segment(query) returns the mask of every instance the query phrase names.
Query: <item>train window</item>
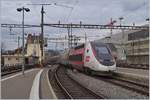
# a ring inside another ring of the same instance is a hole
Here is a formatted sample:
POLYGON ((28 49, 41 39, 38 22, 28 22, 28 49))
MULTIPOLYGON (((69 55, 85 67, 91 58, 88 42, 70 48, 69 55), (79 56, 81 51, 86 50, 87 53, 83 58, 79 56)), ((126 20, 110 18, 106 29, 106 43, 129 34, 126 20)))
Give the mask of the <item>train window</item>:
POLYGON ((82 61, 82 54, 78 54, 80 55, 70 55, 69 58, 70 61, 82 61))

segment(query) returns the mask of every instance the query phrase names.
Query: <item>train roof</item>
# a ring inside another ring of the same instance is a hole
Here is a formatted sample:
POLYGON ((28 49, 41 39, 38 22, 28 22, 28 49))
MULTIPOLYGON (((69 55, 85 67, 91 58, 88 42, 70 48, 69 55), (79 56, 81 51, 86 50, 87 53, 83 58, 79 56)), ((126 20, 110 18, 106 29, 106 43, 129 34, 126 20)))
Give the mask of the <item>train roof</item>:
POLYGON ((95 41, 91 43, 94 45, 106 45, 113 51, 117 51, 117 49, 113 43, 109 43, 97 42, 95 42, 95 41))

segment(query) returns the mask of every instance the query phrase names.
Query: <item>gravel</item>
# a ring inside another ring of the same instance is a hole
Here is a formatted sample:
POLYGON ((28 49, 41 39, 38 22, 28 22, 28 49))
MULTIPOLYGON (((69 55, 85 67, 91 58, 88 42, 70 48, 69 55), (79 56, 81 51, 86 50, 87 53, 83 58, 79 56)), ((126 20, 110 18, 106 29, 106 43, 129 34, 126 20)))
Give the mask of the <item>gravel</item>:
POLYGON ((68 70, 68 73, 70 76, 71 77, 75 80, 77 81, 86 87, 87 87, 92 90, 94 91, 98 94, 103 95, 108 98, 115 99, 147 99, 150 97, 137 93, 132 91, 121 87, 110 83, 106 82, 105 81, 96 79, 90 76, 88 76, 82 73, 78 72, 73 72, 70 70, 68 70))

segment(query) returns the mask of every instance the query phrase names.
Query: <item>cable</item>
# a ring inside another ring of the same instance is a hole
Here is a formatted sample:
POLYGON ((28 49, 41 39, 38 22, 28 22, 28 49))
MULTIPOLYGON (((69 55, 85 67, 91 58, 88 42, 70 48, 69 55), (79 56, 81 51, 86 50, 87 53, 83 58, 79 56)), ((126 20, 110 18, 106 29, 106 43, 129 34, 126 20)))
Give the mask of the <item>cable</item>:
POLYGON ((69 13, 67 18, 66 19, 67 24, 68 22, 70 17, 74 9, 78 3, 80 1, 76 0, 76 4, 75 2, 74 8, 73 6, 71 10, 69 13))

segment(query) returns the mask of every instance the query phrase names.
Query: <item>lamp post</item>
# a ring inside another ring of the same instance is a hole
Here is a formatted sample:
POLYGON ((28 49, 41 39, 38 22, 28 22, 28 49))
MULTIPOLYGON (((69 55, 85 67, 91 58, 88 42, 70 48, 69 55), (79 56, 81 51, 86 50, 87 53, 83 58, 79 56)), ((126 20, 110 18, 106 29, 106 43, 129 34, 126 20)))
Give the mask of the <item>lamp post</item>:
POLYGON ((25 63, 25 55, 24 42, 24 13, 25 11, 28 12, 31 10, 29 8, 25 8, 24 6, 21 8, 17 8, 17 11, 20 12, 22 11, 22 60, 23 58, 22 67, 22 73, 24 76, 25 63))
MULTIPOLYGON (((111 28, 110 33, 110 40, 112 38, 112 27, 117 21, 112 19, 111 17, 110 24, 111 28)), ((111 42, 112 41, 110 41, 110 42, 111 42)))
POLYGON ((120 23, 120 27, 122 25, 122 21, 124 18, 123 17, 119 17, 120 23))
POLYGON ((150 20, 148 17, 146 20, 149 24, 149 20, 150 20))
MULTIPOLYGON (((124 40, 123 42, 124 36, 124 30, 122 28, 122 48, 124 44, 123 45, 124 40)), ((123 17, 119 17, 120 22, 120 26, 122 26, 122 21, 124 18, 123 17)))

